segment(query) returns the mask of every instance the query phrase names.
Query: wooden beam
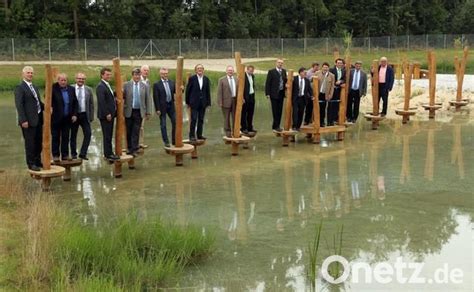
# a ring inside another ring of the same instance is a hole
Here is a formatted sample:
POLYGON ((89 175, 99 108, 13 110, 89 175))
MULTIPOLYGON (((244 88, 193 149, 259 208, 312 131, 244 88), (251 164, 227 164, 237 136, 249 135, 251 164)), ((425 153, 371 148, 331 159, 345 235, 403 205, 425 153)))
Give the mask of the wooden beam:
POLYGON ((53 75, 52 68, 50 64, 46 64, 45 67, 46 71, 45 82, 44 108, 43 117, 42 142, 42 162, 44 170, 51 170, 51 115, 52 93, 53 75))
MULTIPOLYGON (((115 142, 115 154, 120 157, 122 156, 123 148, 122 143, 124 138, 125 132, 124 104, 123 93, 123 83, 120 66, 120 58, 113 58, 113 66, 115 86, 116 97, 117 111, 116 125, 115 142)), ((114 176, 118 178, 122 176, 122 163, 120 160, 114 162, 114 176)))
POLYGON ((175 146, 179 148, 179 147, 183 147, 182 131, 183 125, 183 103, 182 105, 183 97, 182 91, 183 81, 183 71, 184 59, 181 55, 177 59, 176 81, 175 92, 175 99, 176 119, 175 142, 175 146))
POLYGON ((289 131, 291 127, 292 119, 292 96, 293 74, 294 72, 291 68, 288 72, 286 88, 286 94, 285 113, 284 131, 289 131))
POLYGON ((238 75, 238 86, 237 91, 236 110, 234 114, 233 131, 232 138, 241 138, 240 129, 241 119, 241 115, 243 104, 244 93, 245 79, 245 66, 241 62, 241 57, 240 52, 235 52, 235 56, 236 68, 238 75))

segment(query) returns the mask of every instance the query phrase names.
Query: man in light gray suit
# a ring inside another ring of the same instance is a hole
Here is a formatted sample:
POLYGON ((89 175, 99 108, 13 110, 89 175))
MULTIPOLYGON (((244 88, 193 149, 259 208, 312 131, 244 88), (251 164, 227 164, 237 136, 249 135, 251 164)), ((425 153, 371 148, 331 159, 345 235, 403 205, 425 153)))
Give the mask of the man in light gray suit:
POLYGON ((75 159, 77 156, 77 150, 76 143, 79 126, 82 128, 83 136, 83 140, 79 155, 82 160, 88 160, 87 154, 91 139, 91 128, 90 124, 94 119, 94 100, 92 88, 86 85, 85 86, 86 76, 83 72, 78 72, 75 77, 76 82, 73 86, 75 89, 78 102, 77 121, 76 123, 72 123, 70 145, 72 158, 75 159))
MULTIPOLYGON (((143 82, 146 86, 147 84, 148 91, 148 95, 150 99, 150 104, 153 104, 151 99, 152 99, 151 89, 152 85, 150 80, 149 78, 150 68, 148 65, 144 64, 145 65, 142 65, 140 69, 141 73, 141 82, 143 82)), ((145 120, 147 119, 143 119, 142 122, 140 130, 139 139, 139 143, 140 147, 144 147, 144 132, 145 120)), ((151 111, 153 111, 152 108, 151 111)))
POLYGON ((139 136, 142 120, 149 117, 151 113, 151 106, 148 87, 141 81, 141 73, 139 67, 132 70, 132 80, 131 80, 124 84, 124 113, 126 122, 127 142, 127 154, 136 156, 139 149, 139 136))
POLYGON ((231 66, 227 66, 226 71, 226 76, 220 78, 218 82, 217 97, 218 104, 222 109, 223 114, 224 118, 224 130, 227 137, 231 137, 231 124, 230 120, 232 119, 232 126, 235 127, 235 120, 236 100, 238 84, 238 80, 234 76, 234 68, 231 66))
POLYGON ((361 61, 355 61, 355 68, 351 70, 350 75, 350 79, 348 85, 350 88, 348 99, 347 109, 346 113, 347 121, 351 123, 355 123, 358 117, 359 113, 359 109, 360 101, 361 97, 366 95, 367 91, 367 74, 361 69, 362 63, 361 61))

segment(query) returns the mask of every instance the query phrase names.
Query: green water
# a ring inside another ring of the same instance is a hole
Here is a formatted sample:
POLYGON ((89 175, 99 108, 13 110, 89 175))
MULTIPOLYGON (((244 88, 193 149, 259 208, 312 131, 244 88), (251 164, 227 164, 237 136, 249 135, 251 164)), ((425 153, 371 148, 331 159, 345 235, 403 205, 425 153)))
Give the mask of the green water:
MULTIPOLYGON (((345 142, 337 142, 332 135, 323 136, 320 145, 308 144, 302 135, 295 144, 283 149, 280 139, 270 133, 271 112, 267 101, 262 98, 257 100, 256 127, 260 132, 247 150, 241 149, 238 157, 230 156, 230 147, 222 142, 222 114, 216 106, 208 113, 204 131, 209 143, 199 149, 199 159, 195 160, 185 157, 184 167, 174 167, 174 158, 164 152, 156 116, 147 123, 145 141, 149 146, 144 156, 136 161, 136 170, 123 169, 123 179, 113 179, 111 167, 101 160, 102 146, 99 122, 94 122, 93 138, 89 153, 90 160, 73 171, 72 182, 53 181, 54 194, 64 201, 87 223, 97 224, 121 213, 134 211, 143 217, 158 215, 179 224, 192 224, 216 235, 215 252, 211 258, 185 271, 177 286, 194 290, 234 291, 247 290, 264 291, 286 290, 304 291, 311 287, 304 270, 308 263, 307 246, 314 236, 316 225, 323 221, 322 239, 318 265, 332 253, 332 239, 338 228, 344 227, 342 255, 351 262, 367 262, 373 266, 380 262, 395 263, 397 257, 402 257, 403 261, 425 263, 420 275, 431 279, 435 270, 447 263, 450 269, 459 268, 463 271, 462 283, 424 284, 403 284, 394 280, 390 284, 345 282, 339 285, 330 285, 318 275, 317 290, 338 291, 344 289, 351 291, 473 291, 473 253, 474 123, 465 115, 455 115, 446 122, 427 121, 427 117, 417 117, 406 126, 399 121, 384 121, 378 131, 372 131, 368 122, 361 120, 347 131, 345 142)), ((1 149, 0 169, 25 169, 24 154, 20 130, 16 125, 12 93, 1 93, 0 97, 1 149)))

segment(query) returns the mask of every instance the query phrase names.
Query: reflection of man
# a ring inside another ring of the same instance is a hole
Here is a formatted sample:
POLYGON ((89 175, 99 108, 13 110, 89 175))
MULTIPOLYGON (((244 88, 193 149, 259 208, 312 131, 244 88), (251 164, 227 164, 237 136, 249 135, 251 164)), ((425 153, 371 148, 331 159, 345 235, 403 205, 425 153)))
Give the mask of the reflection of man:
POLYGON ((283 105, 285 94, 285 90, 287 79, 287 74, 285 69, 283 69, 283 60, 279 59, 276 62, 276 67, 268 71, 266 80, 265 91, 265 95, 270 99, 271 103, 273 119, 272 130, 280 132, 283 130, 280 127, 283 105))
POLYGON ((29 66, 25 66, 22 71, 23 80, 15 89, 15 102, 18 118, 18 123, 21 128, 24 140, 26 160, 27 165, 30 170, 39 171, 42 166, 41 160, 42 142, 42 136, 43 114, 44 105, 41 101, 38 89, 32 83, 34 72, 33 68, 29 66))
POLYGON ((256 132, 253 126, 253 119, 255 107, 255 86, 254 65, 248 65, 245 75, 244 98, 244 103, 242 107, 241 129, 244 134, 248 134, 248 132, 256 132))
POLYGON ((326 61, 322 66, 322 69, 314 74, 319 81, 319 90, 318 96, 320 107, 320 126, 324 128, 325 124, 326 109, 328 102, 333 98, 335 77, 329 70, 329 65, 326 61))
POLYGON ((379 90, 378 89, 379 95, 379 104, 381 99, 383 102, 383 106, 381 116, 385 116, 387 114, 388 104, 388 96, 393 87, 394 81, 394 72, 392 67, 388 66, 388 61, 386 57, 382 57, 380 60, 379 71, 379 78, 378 82, 379 90))
POLYGON ((150 99, 148 96, 148 88, 141 80, 141 74, 140 69, 137 68, 132 71, 132 79, 123 85, 124 107, 124 113, 126 126, 127 142, 127 154, 135 156, 138 154, 139 146, 139 134, 143 119, 148 118, 151 113, 151 108, 150 99))
POLYGON ((238 85, 238 80, 234 76, 234 68, 231 66, 227 66, 226 71, 226 76, 220 78, 218 82, 217 95, 217 101, 219 106, 221 107, 224 119, 224 130, 227 137, 231 137, 231 119, 232 121, 232 125, 235 129, 235 117, 236 101, 236 97, 238 85))
POLYGON ((293 119, 292 130, 297 131, 299 130, 302 124, 304 111, 307 99, 312 99, 313 94, 311 86, 309 81, 306 77, 306 71, 304 67, 301 67, 298 72, 299 76, 293 79, 292 94, 293 113, 292 115, 293 119))
POLYGON ((198 139, 203 140, 207 139, 203 135, 203 129, 204 119, 206 108, 211 106, 210 81, 208 77, 204 75, 204 68, 202 64, 195 65, 195 70, 196 74, 190 77, 187 84, 186 89, 186 102, 187 106, 191 108, 191 117, 189 137, 190 141, 196 141, 196 135, 198 139))
POLYGON ((71 135, 71 145, 72 157, 77 156, 77 150, 76 143, 79 126, 82 128, 83 136, 83 140, 82 145, 80 151, 79 158, 84 160, 88 160, 87 156, 88 148, 90 144, 91 138, 91 127, 90 123, 94 120, 94 110, 93 91, 89 86, 85 85, 86 77, 85 73, 76 73, 76 84, 74 85, 78 102, 78 108, 77 110, 78 114, 76 123, 73 123, 71 135))
POLYGON ((167 68, 160 68, 160 75, 161 79, 153 85, 153 95, 155 106, 156 111, 160 118, 160 124, 163 143, 165 144, 165 147, 170 147, 169 141, 167 133, 166 120, 167 114, 170 119, 172 127, 172 144, 175 145, 175 129, 176 125, 175 102, 174 96, 175 88, 175 83, 171 80, 168 79, 168 75, 169 71, 167 68))
POLYGON ((361 97, 366 95, 367 89, 367 74, 361 69, 362 61, 355 61, 355 68, 351 70, 349 84, 348 82, 349 90, 348 100, 346 113, 347 121, 350 122, 355 123, 358 117, 359 113, 359 109, 360 101, 361 97))
POLYGON ((101 80, 96 89, 96 94, 98 106, 97 115, 101 125, 103 138, 103 145, 104 157, 110 161, 120 160, 120 157, 114 154, 112 148, 113 127, 116 115, 116 105, 115 96, 113 91, 109 83, 112 77, 112 71, 108 68, 105 67, 100 70, 101 80))
MULTIPOLYGON (((59 161, 60 153, 62 161, 70 159, 69 154, 69 147, 72 129, 72 125, 76 123, 77 119, 77 112, 78 102, 74 87, 69 85, 66 74, 62 73, 57 75, 57 82, 52 85, 52 103, 51 105, 52 109, 51 122, 52 146, 51 148, 54 161, 59 161)), ((76 154, 71 158, 77 159, 76 154)), ((75 146, 75 141, 70 144, 75 146)))

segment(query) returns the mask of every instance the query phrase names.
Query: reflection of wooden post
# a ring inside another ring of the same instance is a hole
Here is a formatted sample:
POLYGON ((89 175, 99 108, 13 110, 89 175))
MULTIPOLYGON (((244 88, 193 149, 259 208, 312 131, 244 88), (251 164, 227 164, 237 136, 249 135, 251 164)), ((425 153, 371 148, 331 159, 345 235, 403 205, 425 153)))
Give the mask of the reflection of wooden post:
POLYGON ((318 214, 321 210, 320 191, 320 158, 318 155, 315 159, 314 168, 314 176, 313 183, 314 183, 312 199, 312 207, 318 214))
POLYGON ((314 98, 313 103, 313 116, 312 114, 314 132, 313 143, 319 143, 320 141, 320 136, 319 132, 320 128, 320 117, 319 96, 319 79, 315 77, 313 77, 313 81, 312 86, 314 98))
POLYGON ((176 81, 174 97, 175 96, 176 123, 175 136, 175 145, 171 145, 170 147, 164 147, 166 152, 171 155, 175 155, 175 166, 183 166, 183 156, 194 151, 195 147, 191 144, 183 143, 182 135, 183 119, 183 102, 182 93, 183 79, 182 75, 183 73, 184 59, 181 55, 177 59, 176 81))
POLYGON ((182 94, 183 78, 182 78, 184 58, 180 56, 177 60, 176 82, 175 91, 175 97, 176 119, 175 142, 175 147, 183 147, 182 131, 183 123, 182 98, 182 94))
POLYGON ((427 144, 426 159, 424 173, 425 178, 426 178, 430 181, 434 180, 433 179, 434 173, 435 150, 434 143, 435 134, 434 136, 434 129, 429 129, 427 135, 427 144))
POLYGON ((409 121, 411 115, 412 115, 416 114, 416 110, 411 110, 409 105, 411 96, 411 84, 413 69, 413 65, 404 62, 403 64, 404 78, 404 104, 403 109, 396 109, 395 111, 397 115, 401 115, 403 117, 402 119, 402 123, 405 124, 409 121))
POLYGON ((345 211, 348 212, 350 208, 350 200, 347 199, 348 195, 348 185, 347 164, 347 160, 346 153, 345 150, 342 154, 338 155, 338 170, 340 186, 340 192, 339 190, 340 195, 344 200, 344 206, 343 206, 345 211))
POLYGON ((374 145, 371 150, 370 153, 369 176, 370 183, 371 189, 371 193, 374 199, 377 193, 377 189, 378 169, 378 149, 377 145, 374 145))
POLYGON ((434 51, 431 50, 428 54, 428 67, 429 89, 429 102, 428 104, 424 104, 422 105, 425 110, 429 110, 429 118, 431 119, 435 118, 435 112, 442 107, 441 103, 436 103, 435 101, 436 87, 436 60, 434 51))
POLYGON ((247 225, 245 211, 245 198, 242 191, 242 184, 240 171, 236 171, 235 173, 234 171, 235 190, 236 202, 238 213, 238 218, 237 235, 237 239, 242 240, 246 240, 247 238, 247 225))
POLYGON ((289 162, 285 162, 284 166, 285 178, 285 182, 286 204, 288 216, 289 221, 293 221, 294 217, 294 208, 293 201, 292 186, 293 188, 292 179, 292 174, 291 167, 289 164, 289 162))
POLYGON ((468 47, 466 46, 463 51, 463 56, 462 60, 458 60, 457 55, 455 58, 455 68, 457 80, 457 85, 456 100, 450 102, 451 105, 455 105, 455 107, 456 111, 460 111, 461 107, 467 105, 468 103, 468 99, 463 99, 462 96, 462 90, 465 71, 467 61, 468 53, 468 47))
POLYGON ((402 165, 400 177, 400 183, 403 184, 410 179, 410 161, 409 140, 409 136, 404 134, 403 139, 403 146, 402 165))
MULTIPOLYGON (((121 74, 120 63, 120 58, 113 58, 113 66, 115 83, 117 110, 115 141, 115 154, 121 158, 123 150, 122 143, 124 138, 125 128, 124 108, 123 89, 123 82, 121 74)), ((122 177, 122 161, 120 160, 114 162, 114 177, 118 178, 122 177)))
POLYGON ((282 133, 283 142, 282 146, 288 146, 289 144, 289 140, 290 136, 288 135, 290 131, 291 127, 292 119, 292 93, 293 77, 294 79, 293 73, 294 73, 292 69, 290 69, 288 73, 287 79, 286 90, 285 116, 284 127, 284 132, 286 133, 282 133))
POLYGON ((453 138, 453 148, 451 154, 451 163, 453 164, 458 163, 459 175, 461 179, 464 179, 465 175, 464 164, 463 153, 462 144, 461 125, 454 125, 453 138))

